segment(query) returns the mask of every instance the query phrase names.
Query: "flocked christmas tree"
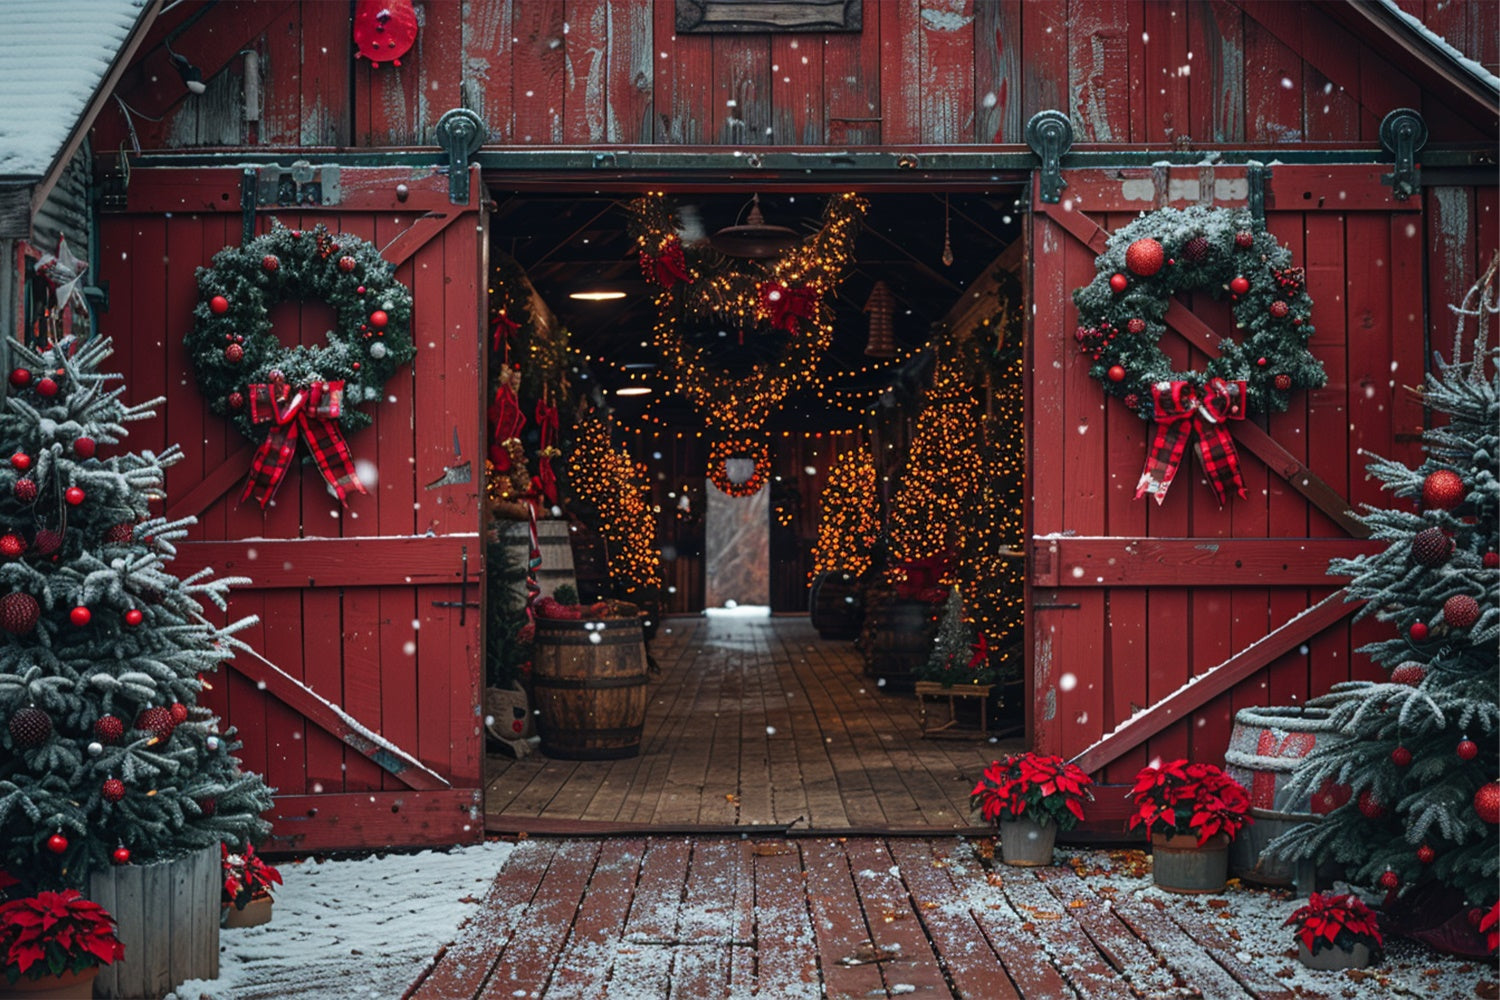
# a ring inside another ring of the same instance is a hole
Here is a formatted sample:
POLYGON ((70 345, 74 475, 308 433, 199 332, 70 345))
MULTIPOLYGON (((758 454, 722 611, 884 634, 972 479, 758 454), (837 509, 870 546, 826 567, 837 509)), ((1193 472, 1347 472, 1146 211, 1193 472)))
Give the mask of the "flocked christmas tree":
POLYGON ((936 681, 946 686, 993 683, 996 673, 988 658, 989 641, 967 617, 964 610, 965 603, 959 586, 955 586, 947 599, 934 641, 933 650, 926 664, 916 672, 921 679, 936 681))
POLYGON ((1494 263, 1483 281, 1456 310, 1461 318, 1453 358, 1428 376, 1422 398, 1437 418, 1422 440, 1426 458, 1417 469, 1377 457, 1367 467, 1401 502, 1390 510, 1367 507, 1361 519, 1384 546, 1380 552, 1331 563, 1330 572, 1351 576, 1350 596, 1368 602, 1358 613, 1390 623, 1396 634, 1361 648, 1390 673, 1384 681, 1343 684, 1330 696, 1338 739, 1318 743, 1290 780, 1292 796, 1339 785, 1349 789, 1349 800, 1318 823, 1295 828, 1272 843, 1279 856, 1344 861, 1351 881, 1416 898, 1440 899, 1428 908, 1464 908, 1471 919, 1496 906, 1500 837, 1500 674, 1497 670, 1497 642, 1500 638, 1500 478, 1500 377, 1488 334, 1497 307, 1494 263), (1478 334, 1470 340, 1463 325, 1478 321, 1478 334))
POLYGON ((74 347, 52 347, 40 354, 13 342, 7 396, 0 410, 0 445, 10 457, 0 477, 0 784, 0 867, 30 888, 85 884, 90 872, 109 865, 146 862, 225 842, 236 848, 269 829, 259 816, 272 802, 260 776, 244 772, 231 754, 240 745, 197 700, 206 675, 244 646, 233 634, 254 622, 249 618, 220 628, 202 616, 202 600, 225 610, 229 579, 211 579, 208 569, 179 580, 168 565, 191 519, 172 521, 151 514, 149 503, 163 498, 164 469, 182 457, 175 445, 158 454, 117 450, 129 421, 150 418, 159 400, 126 406, 119 377, 97 370, 112 350, 105 339, 74 347))

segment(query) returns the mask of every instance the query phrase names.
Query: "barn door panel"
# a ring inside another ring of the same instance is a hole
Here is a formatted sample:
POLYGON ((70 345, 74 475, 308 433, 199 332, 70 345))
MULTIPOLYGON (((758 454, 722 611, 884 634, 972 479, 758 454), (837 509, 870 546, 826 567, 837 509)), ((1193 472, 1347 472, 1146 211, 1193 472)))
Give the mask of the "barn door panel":
MULTIPOLYGON (((1071 291, 1089 282, 1107 235, 1149 209, 1204 204, 1244 207, 1251 183, 1245 168, 1215 168, 1063 171, 1067 184, 1060 204, 1044 204, 1034 192, 1032 222, 1033 295, 1031 463, 1034 489, 1031 601, 1033 740, 1036 747, 1074 757, 1112 782, 1127 781, 1150 756, 1221 760, 1235 709, 1252 704, 1296 704, 1360 672, 1349 652, 1362 641, 1334 579, 1325 576, 1329 558, 1370 550, 1349 510, 1379 493, 1366 479, 1358 448, 1408 457, 1422 415, 1400 389, 1422 377, 1421 201, 1395 202, 1375 166, 1275 167, 1264 189, 1267 227, 1307 271, 1316 331, 1310 346, 1330 376, 1325 387, 1294 399, 1289 412, 1233 425, 1248 496, 1219 507, 1196 466, 1185 466, 1164 505, 1133 499, 1151 428, 1102 392, 1072 342, 1077 320, 1071 291)), ((1178 367, 1201 370, 1234 327, 1229 306, 1203 291, 1182 295, 1169 311, 1162 346, 1178 367)))
MULTIPOLYGON (((204 565, 254 581, 234 592, 230 616, 257 615, 260 622, 242 635, 256 651, 221 671, 207 700, 242 732, 244 761, 276 787, 274 846, 304 850, 449 843, 477 839, 482 739, 479 723, 482 433, 479 411, 486 226, 477 174, 470 205, 449 204, 447 176, 433 171, 341 168, 336 204, 256 208, 250 221, 256 232, 268 231, 273 215, 289 227, 351 233, 375 244, 413 294, 416 359, 389 380, 371 426, 348 439, 369 492, 341 508, 311 466, 295 465, 270 507, 238 502, 254 446, 210 410, 196 385, 182 342, 197 298, 195 270, 242 236, 240 170, 160 168, 134 172, 122 207, 102 220, 108 259, 120 261, 113 288, 135 339, 119 346, 133 396, 165 394, 161 417, 130 441, 140 448, 182 442, 187 459, 169 471, 167 515, 199 518, 178 556, 184 572, 204 565)), ((323 303, 281 303, 271 313, 274 334, 287 345, 322 343, 332 315, 323 303)))

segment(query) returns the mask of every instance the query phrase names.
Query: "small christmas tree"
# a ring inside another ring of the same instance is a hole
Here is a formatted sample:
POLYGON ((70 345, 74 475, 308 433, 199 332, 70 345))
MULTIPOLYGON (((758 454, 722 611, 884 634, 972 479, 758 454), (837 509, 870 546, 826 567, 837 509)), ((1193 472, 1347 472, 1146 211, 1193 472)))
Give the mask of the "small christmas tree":
POLYGON ((916 672, 920 679, 936 681, 946 686, 970 684, 992 684, 995 678, 995 672, 988 660, 988 641, 965 616, 963 599, 959 587, 955 586, 946 600, 931 654, 925 665, 916 672))
POLYGON ((161 859, 224 842, 238 848, 269 830, 258 815, 272 804, 260 776, 243 772, 231 754, 240 745, 197 700, 207 674, 244 645, 233 636, 254 618, 219 627, 203 617, 201 599, 225 610, 230 579, 211 579, 208 569, 179 580, 167 566, 192 519, 170 521, 150 513, 149 504, 163 499, 164 469, 182 458, 175 445, 160 453, 109 452, 125 435, 124 423, 154 416, 156 401, 122 404, 123 387, 106 384, 121 377, 97 371, 112 349, 104 339, 75 348, 52 346, 42 354, 12 342, 8 394, 0 411, 0 446, 11 457, 0 477, 0 780, 0 867, 22 882, 22 891, 85 884, 89 873, 107 866, 161 859))
POLYGON ((1472 912, 1496 905, 1500 839, 1500 755, 1497 751, 1500 705, 1496 652, 1500 631, 1500 522, 1500 381, 1487 327, 1496 310, 1495 264, 1462 306, 1453 364, 1439 360, 1422 393, 1426 405, 1448 419, 1424 434, 1425 461, 1416 469, 1378 457, 1367 468, 1405 504, 1388 510, 1368 507, 1361 519, 1385 548, 1380 552, 1331 563, 1330 572, 1351 577, 1350 596, 1368 602, 1358 613, 1392 623, 1397 635, 1361 648, 1390 673, 1384 682, 1341 684, 1330 697, 1337 739, 1319 742, 1290 779, 1294 797, 1340 785, 1348 789, 1349 799, 1315 824, 1292 828, 1269 848, 1279 858, 1332 858, 1347 864, 1350 880, 1430 901, 1426 907, 1472 912), (1479 321, 1470 361, 1461 361, 1466 320, 1479 321))

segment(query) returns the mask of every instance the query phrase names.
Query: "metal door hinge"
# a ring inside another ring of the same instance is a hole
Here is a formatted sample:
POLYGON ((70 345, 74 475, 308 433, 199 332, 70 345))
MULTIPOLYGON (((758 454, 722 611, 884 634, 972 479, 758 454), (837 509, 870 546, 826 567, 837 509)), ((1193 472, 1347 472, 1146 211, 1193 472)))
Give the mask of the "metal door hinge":
POLYGON ((1424 146, 1428 136, 1427 126, 1418 111, 1407 108, 1399 108, 1388 113, 1382 121, 1379 133, 1382 146, 1396 158, 1392 174, 1382 175, 1382 182, 1390 184, 1396 199, 1404 201, 1417 191, 1420 185, 1420 169, 1415 159, 1416 153, 1424 146))
POLYGON ((469 157, 483 146, 488 134, 487 125, 479 114, 468 108, 454 108, 443 114, 433 129, 436 141, 446 154, 448 161, 450 203, 466 206, 469 201, 469 157))
POLYGON ((1073 137, 1073 131, 1070 121, 1064 113, 1054 110, 1045 110, 1037 113, 1028 122, 1025 129, 1025 140, 1040 160, 1040 200, 1045 203, 1055 204, 1061 201, 1061 192, 1067 185, 1060 172, 1060 158, 1070 148, 1073 137))

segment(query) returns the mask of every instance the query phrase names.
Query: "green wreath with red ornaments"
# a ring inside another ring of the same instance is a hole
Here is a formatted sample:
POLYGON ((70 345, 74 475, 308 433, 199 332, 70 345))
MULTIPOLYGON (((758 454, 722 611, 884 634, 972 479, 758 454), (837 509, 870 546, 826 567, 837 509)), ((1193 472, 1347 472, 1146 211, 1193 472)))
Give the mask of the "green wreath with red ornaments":
POLYGON ((1197 437, 1199 457, 1221 506, 1231 490, 1245 495, 1228 421, 1286 409, 1294 392, 1321 387, 1327 381, 1322 365, 1307 349, 1314 331, 1303 269, 1292 265, 1292 255, 1248 211, 1202 207, 1151 211, 1114 233, 1097 259, 1095 280, 1072 295, 1080 317, 1074 339, 1090 363, 1089 374, 1144 419, 1155 423, 1155 434, 1135 498, 1150 494, 1162 504, 1191 438, 1197 437), (1165 317, 1176 293, 1201 290, 1231 301, 1238 335, 1221 340, 1218 354, 1203 370, 1179 371, 1157 343, 1166 329, 1165 317))
POLYGON ((394 279, 394 268, 369 242, 347 233, 331 233, 322 225, 306 231, 287 228, 273 219, 271 231, 239 247, 229 246, 214 255, 212 266, 196 271, 200 296, 194 310, 195 324, 185 341, 198 383, 214 412, 229 419, 246 437, 259 444, 241 501, 254 496, 264 507, 270 502, 289 469, 301 440, 330 488, 342 503, 350 492, 363 493, 344 434, 367 426, 372 418, 359 404, 381 400, 387 380, 416 354, 411 335, 412 301, 411 291, 394 279), (321 346, 286 346, 274 335, 269 310, 284 300, 320 300, 332 307, 337 320, 321 346))

